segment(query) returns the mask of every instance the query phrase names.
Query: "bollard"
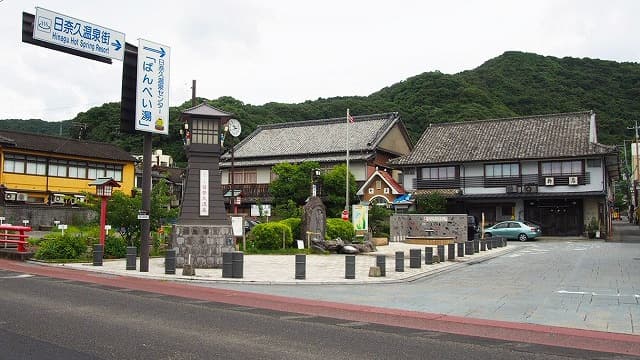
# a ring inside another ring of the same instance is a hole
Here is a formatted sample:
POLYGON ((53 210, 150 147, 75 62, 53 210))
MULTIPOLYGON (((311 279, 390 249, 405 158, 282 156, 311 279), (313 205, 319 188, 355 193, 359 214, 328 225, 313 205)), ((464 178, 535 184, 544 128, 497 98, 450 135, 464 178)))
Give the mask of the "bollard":
POLYGON ((474 241, 467 241, 465 244, 465 255, 473 255, 474 253, 474 241))
POLYGON ((494 238, 490 238, 487 242, 487 250, 491 250, 493 248, 493 244, 495 240, 494 238))
POLYGON ((462 243, 457 243, 457 251, 458 257, 464 257, 465 254, 464 243, 460 242, 462 243))
POLYGON ((243 252, 238 251, 234 251, 233 253, 232 251, 232 278, 243 278, 243 252))
POLYGON ((169 249, 166 251, 165 258, 165 274, 175 274, 176 272, 176 250, 174 249, 169 249))
POLYGON ((94 244, 93 247, 93 266, 102 266, 103 264, 103 245, 99 244, 94 244))
POLYGON ((485 240, 481 240, 480 243, 480 251, 486 251, 487 249, 486 245, 487 241, 485 240))
POLYGON ((395 271, 398 272, 404 272, 404 252, 402 251, 396 251, 395 254, 395 271))
POLYGON ((231 278, 232 276, 232 252, 223 252, 222 255, 223 264, 222 271, 222 277, 225 278, 231 278))
POLYGON ((410 268, 421 268, 421 250, 419 249, 410 249, 410 268))
POLYGON ((126 247, 126 270, 136 270, 136 262, 137 248, 135 247, 126 247))
POLYGON ((437 251, 439 258, 439 262, 444 262, 445 260, 445 249, 444 245, 437 245, 437 251))
POLYGON ((455 244, 448 244, 448 250, 447 259, 451 261, 455 260, 455 244))
POLYGON ((302 254, 299 254, 295 255, 295 279, 300 279, 304 280, 306 277, 306 255, 302 254))
POLYGON ((385 255, 376 255, 376 265, 380 270, 381 275, 382 277, 386 276, 386 259, 385 255))
POLYGON ((346 255, 345 258, 345 279, 355 279, 355 261, 356 263, 355 255, 346 255))
POLYGON ((425 264, 429 265, 433 264, 433 248, 431 247, 425 247, 425 264))
POLYGON ((477 239, 473 241, 474 245, 473 243, 473 251, 474 253, 478 253, 480 251, 480 247, 479 244, 480 240, 478 239, 477 239))

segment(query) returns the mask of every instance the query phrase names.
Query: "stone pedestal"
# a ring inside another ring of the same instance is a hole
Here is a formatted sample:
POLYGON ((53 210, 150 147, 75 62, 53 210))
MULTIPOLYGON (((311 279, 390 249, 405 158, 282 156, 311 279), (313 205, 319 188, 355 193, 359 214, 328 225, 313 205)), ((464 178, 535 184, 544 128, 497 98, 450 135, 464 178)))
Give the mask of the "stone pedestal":
POLYGON ((176 267, 181 268, 189 261, 189 255, 191 255, 191 263, 194 268, 222 268, 222 252, 228 252, 235 251, 235 247, 232 229, 231 225, 191 225, 177 224, 173 226, 172 239, 172 248, 176 250, 176 267))

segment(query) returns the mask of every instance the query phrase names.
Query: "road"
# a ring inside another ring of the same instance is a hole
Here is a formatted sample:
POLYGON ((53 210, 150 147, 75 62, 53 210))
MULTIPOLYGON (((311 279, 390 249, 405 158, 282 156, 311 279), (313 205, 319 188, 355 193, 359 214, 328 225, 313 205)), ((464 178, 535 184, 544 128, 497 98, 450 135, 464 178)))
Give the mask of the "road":
POLYGON ((578 240, 574 241, 532 241, 525 243, 509 242, 512 252, 484 262, 453 267, 451 271, 408 283, 358 286, 307 285, 303 286, 275 285, 215 284, 214 287, 309 299, 318 299, 336 302, 459 316, 472 318, 497 320, 640 335, 640 243, 614 243, 599 241, 578 240))
POLYGON ((518 342, 494 340, 357 321, 348 321, 322 316, 301 315, 297 313, 234 305, 232 297, 225 303, 197 299, 203 291, 214 292, 201 287, 180 286, 185 296, 167 295, 166 287, 164 293, 131 289, 135 282, 142 288, 150 288, 153 282, 159 289, 167 284, 146 280, 131 280, 105 276, 103 281, 92 283, 0 270, 0 300, 4 306, 0 318, 0 359, 216 359, 430 359, 586 359, 632 359, 625 356, 518 342), (123 287, 101 284, 122 282, 123 287))

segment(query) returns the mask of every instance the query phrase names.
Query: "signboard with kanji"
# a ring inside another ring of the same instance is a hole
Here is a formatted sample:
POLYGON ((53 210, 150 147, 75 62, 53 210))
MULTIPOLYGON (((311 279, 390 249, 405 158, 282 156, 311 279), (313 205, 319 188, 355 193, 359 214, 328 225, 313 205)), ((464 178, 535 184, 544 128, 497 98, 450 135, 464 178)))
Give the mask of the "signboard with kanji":
POLYGON ((138 49, 136 95, 135 130, 168 135, 169 119, 169 86, 170 64, 170 48, 164 45, 140 39, 138 49))
POLYGON ((122 61, 124 56, 125 40, 125 34, 108 28, 42 8, 36 6, 36 12, 35 21, 33 29, 33 38, 42 41, 99 56, 118 60, 122 61))

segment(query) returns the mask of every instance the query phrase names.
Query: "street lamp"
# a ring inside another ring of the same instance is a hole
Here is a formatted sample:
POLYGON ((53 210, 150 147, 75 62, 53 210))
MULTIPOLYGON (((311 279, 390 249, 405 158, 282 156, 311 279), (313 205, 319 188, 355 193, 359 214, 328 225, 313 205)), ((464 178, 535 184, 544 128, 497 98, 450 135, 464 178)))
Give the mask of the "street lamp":
POLYGON ((104 249, 105 241, 105 228, 106 222, 107 202, 108 198, 112 196, 113 187, 120 187, 120 184, 111 178, 98 178, 93 182, 88 185, 96 187, 96 195, 101 197, 100 227, 100 243, 104 249))

